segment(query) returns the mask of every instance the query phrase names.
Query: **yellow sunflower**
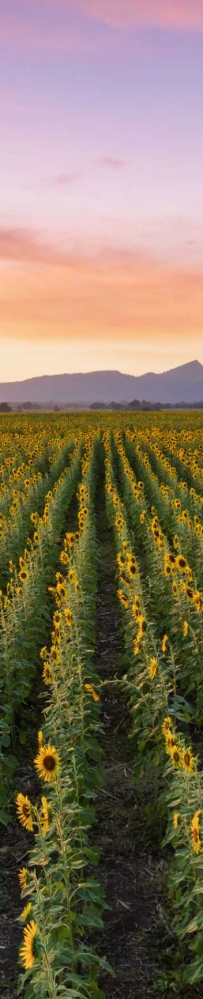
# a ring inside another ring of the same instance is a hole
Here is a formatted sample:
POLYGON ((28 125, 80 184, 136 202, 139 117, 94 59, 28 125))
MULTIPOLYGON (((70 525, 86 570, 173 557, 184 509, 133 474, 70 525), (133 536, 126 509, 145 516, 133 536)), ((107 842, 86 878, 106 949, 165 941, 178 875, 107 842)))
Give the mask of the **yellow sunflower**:
POLYGON ((200 810, 195 811, 195 812, 191 822, 191 826, 190 827, 192 835, 192 846, 194 853, 198 854, 200 852, 201 848, 201 842, 199 833, 200 831, 200 825, 199 818, 201 814, 201 810, 200 810))
POLYGON ((19 579, 21 582, 25 582, 28 578, 29 574, 27 567, 25 567, 21 569, 18 575, 19 579))
POLYGON ((26 922, 32 910, 32 903, 30 902, 28 902, 24 907, 19 917, 22 922, 26 922))
POLYGON ((158 667, 157 659, 154 657, 153 656, 150 660, 148 667, 148 673, 151 679, 154 679, 156 675, 158 667))
POLYGON ((172 746, 170 750, 170 756, 173 764, 175 768, 178 768, 182 763, 182 753, 177 744, 175 743, 176 744, 172 746))
POLYGON ((173 823, 174 829, 177 829, 179 825, 180 820, 180 816, 179 812, 174 812, 173 817, 173 823))
POLYGON ((42 796, 41 799, 42 806, 41 811, 41 820, 42 818, 41 826, 41 830, 44 836, 46 834, 49 828, 49 804, 45 796, 42 796))
POLYGON ((66 623, 68 627, 71 627, 73 621, 72 614, 69 608, 65 608, 64 611, 64 615, 66 623))
POLYGON ((31 969, 33 965, 36 958, 36 938, 38 931, 37 925, 34 920, 30 920, 32 921, 25 927, 24 932, 24 938, 23 943, 20 949, 20 958, 24 968, 27 970, 31 969))
POLYGON ((27 888, 28 887, 29 879, 29 873, 27 868, 25 867, 24 867, 19 871, 18 875, 20 886, 22 890, 27 888))
POLYGON ((50 685, 52 682, 52 670, 50 665, 48 661, 45 661, 43 665, 43 670, 42 675, 43 681, 45 684, 46 685, 50 685))
POLYGON ((167 736, 171 729, 172 721, 171 717, 170 716, 166 716, 162 725, 162 732, 164 736, 167 736))
POLYGON ((182 634, 184 638, 187 636, 189 628, 189 624, 187 620, 185 620, 183 621, 182 630, 182 634))
POLYGON ((185 772, 188 776, 190 776, 194 769, 195 762, 195 758, 192 754, 190 749, 188 748, 187 748, 183 750, 182 757, 182 762, 183 768, 185 772))
POLYGON ((21 793, 19 793, 16 798, 16 802, 17 812, 18 818, 21 823, 28 831, 32 832, 34 827, 33 824, 32 810, 32 806, 30 801, 27 795, 25 796, 21 793))
POLYGON ((95 689, 93 685, 88 683, 85 683, 84 685, 86 690, 92 695, 92 699, 96 702, 100 702, 100 698, 95 689))
POLYGON ((50 782, 54 781, 59 771, 60 767, 60 758, 57 749, 50 745, 41 747, 34 761, 38 775, 46 782, 50 782))
POLYGON ((168 638, 167 634, 164 634, 162 641, 162 650, 163 654, 165 654, 167 646, 168 638))

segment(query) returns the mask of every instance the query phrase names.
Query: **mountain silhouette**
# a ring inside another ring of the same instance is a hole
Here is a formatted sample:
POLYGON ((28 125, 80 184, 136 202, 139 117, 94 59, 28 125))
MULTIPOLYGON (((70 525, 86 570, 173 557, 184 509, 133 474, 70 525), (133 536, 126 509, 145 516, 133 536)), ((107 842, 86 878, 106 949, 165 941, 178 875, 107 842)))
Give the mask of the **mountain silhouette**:
POLYGON ((7 402, 13 404, 21 404, 28 401, 44 405, 52 403, 63 405, 78 403, 87 405, 100 400, 105 403, 116 402, 129 402, 134 399, 165 403, 188 402, 195 402, 203 400, 203 365, 196 360, 158 374, 150 372, 137 377, 133 375, 124 374, 116 370, 97 371, 82 373, 51 375, 45 375, 25 380, 0 384, 0 402, 7 402))

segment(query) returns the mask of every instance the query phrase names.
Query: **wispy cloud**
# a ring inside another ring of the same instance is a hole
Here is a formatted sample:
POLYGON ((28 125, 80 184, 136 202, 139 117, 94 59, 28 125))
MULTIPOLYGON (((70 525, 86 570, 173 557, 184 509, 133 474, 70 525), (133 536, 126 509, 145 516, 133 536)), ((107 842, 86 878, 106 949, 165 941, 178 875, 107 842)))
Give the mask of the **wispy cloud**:
MULTIPOLYGON (((79 23, 74 27, 70 25, 67 19, 61 28, 51 24, 48 19, 42 26, 37 24, 36 17, 34 22, 23 17, 21 8, 18 18, 13 15, 0 14, 0 45, 26 50, 48 52, 56 51, 78 53, 91 53, 100 52, 101 47, 99 39, 89 33, 85 36, 79 23)), ((48 0, 49 5, 52 6, 51 0, 48 0)))
MULTIPOLYGON (((122 28, 148 26, 152 25, 162 28, 187 31, 188 30, 194 30, 203 29, 203 5, 202 0, 124 0, 90 0, 74 0, 74 7, 86 14, 91 18, 98 19, 102 22, 110 25, 114 25, 122 28)), ((69 0, 60 0, 69 9, 72 5, 69 0)))
POLYGON ((68 187, 75 183, 79 178, 81 176, 79 172, 72 172, 68 173, 60 174, 50 180, 50 185, 52 186, 61 188, 62 187, 68 187))
POLYGON ((125 161, 123 159, 119 158, 115 158, 111 156, 102 156, 104 157, 99 157, 93 161, 97 164, 114 170, 119 170, 117 171, 124 169, 125 165, 125 161))

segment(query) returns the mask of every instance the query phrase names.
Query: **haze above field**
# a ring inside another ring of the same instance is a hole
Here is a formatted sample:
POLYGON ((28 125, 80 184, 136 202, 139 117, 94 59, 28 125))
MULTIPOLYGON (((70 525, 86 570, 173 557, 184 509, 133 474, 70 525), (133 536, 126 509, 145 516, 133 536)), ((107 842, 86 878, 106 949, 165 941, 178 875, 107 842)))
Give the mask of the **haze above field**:
POLYGON ((0 377, 6 381, 59 372, 113 369, 142 376, 148 368, 158 373, 198 357, 203 363, 203 297, 202 290, 203 234, 202 176, 203 172, 203 0, 61 0, 0 0, 1 108, 1 151, 0 174, 2 201, 0 224, 0 377))
POLYGON ((129 402, 133 399, 175 403, 183 401, 192 402, 203 400, 203 366, 197 360, 180 367, 158 374, 149 372, 139 377, 124 374, 118 371, 100 371, 39 377, 18 382, 0 384, 0 402, 23 403, 29 401, 33 403, 46 404, 53 402, 53 404, 83 403, 88 405, 99 400, 107 403, 124 401, 129 402))

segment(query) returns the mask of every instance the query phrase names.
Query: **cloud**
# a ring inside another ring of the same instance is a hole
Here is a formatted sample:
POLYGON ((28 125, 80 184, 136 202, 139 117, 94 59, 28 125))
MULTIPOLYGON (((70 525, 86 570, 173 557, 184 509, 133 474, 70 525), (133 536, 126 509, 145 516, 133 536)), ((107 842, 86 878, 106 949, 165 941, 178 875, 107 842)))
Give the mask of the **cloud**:
MULTIPOLYGON (((34 23, 19 15, 19 17, 5 15, 0 13, 0 45, 26 50, 47 52, 52 51, 79 53, 100 52, 100 41, 95 37, 91 38, 90 34, 85 36, 79 25, 73 27, 66 21, 61 30, 48 22, 41 26, 40 19, 38 25, 36 17, 34 23)), ((53 3, 48 0, 48 3, 51 7, 53 3)))
POLYGON ((185 31, 203 29, 203 5, 202 0, 124 0, 90 0, 74 0, 74 4, 70 3, 70 0, 62 0, 62 2, 67 8, 71 8, 77 9, 86 14, 91 18, 97 19, 106 24, 123 28, 148 26, 185 31))
POLYGON ((0 287, 0 336, 12 335, 17 341, 23 337, 32 338, 38 341, 46 339, 55 344, 60 340, 72 344, 79 340, 92 340, 95 344, 108 343, 132 345, 152 341, 162 349, 165 338, 176 346, 192 339, 196 352, 202 341, 203 314, 202 267, 177 266, 156 259, 138 249, 106 248, 89 256, 82 251, 78 253, 42 242, 37 234, 25 230, 4 228, 0 230, 0 255, 3 278, 0 287))
POLYGON ((57 176, 50 181, 50 184, 57 187, 65 187, 70 185, 74 183, 80 176, 80 174, 76 172, 61 174, 57 176))
POLYGON ((113 170, 122 170, 125 166, 125 162, 123 159, 111 157, 112 156, 103 156, 105 157, 100 157, 95 160, 94 162, 101 165, 102 166, 107 167, 113 170))

